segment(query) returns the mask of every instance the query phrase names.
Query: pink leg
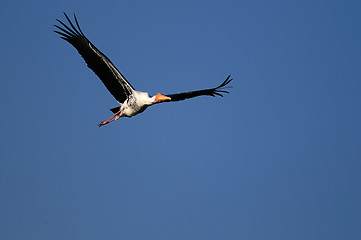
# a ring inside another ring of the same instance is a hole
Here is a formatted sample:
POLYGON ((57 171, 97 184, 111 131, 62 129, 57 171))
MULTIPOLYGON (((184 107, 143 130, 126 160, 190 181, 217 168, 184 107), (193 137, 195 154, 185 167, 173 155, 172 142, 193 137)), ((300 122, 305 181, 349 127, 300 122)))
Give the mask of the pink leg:
POLYGON ((103 121, 99 124, 97 125, 100 127, 109 123, 115 120, 116 115, 117 115, 123 110, 119 110, 119 111, 115 113, 112 117, 107 120, 103 121))

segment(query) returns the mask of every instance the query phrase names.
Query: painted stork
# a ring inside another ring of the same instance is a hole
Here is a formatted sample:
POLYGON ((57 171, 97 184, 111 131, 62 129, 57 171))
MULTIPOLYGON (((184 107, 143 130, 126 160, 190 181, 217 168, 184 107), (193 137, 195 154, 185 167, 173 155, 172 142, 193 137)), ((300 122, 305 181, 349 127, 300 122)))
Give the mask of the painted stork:
POLYGON ((230 93, 224 89, 229 87, 228 85, 232 80, 229 75, 224 82, 215 88, 172 94, 168 94, 164 95, 159 93, 152 97, 150 97, 148 93, 135 90, 132 86, 105 55, 96 48, 87 38, 83 33, 80 27, 75 14, 74 17, 76 28, 65 12, 64 14, 70 26, 68 26, 57 18, 57 20, 62 26, 54 25, 60 31, 54 30, 57 34, 61 35, 61 38, 65 40, 75 47, 87 64, 87 65, 101 80, 108 90, 118 102, 120 106, 110 109, 114 114, 112 117, 98 124, 99 127, 119 119, 121 117, 132 117, 144 111, 148 107, 155 104, 163 102, 179 101, 204 95, 211 96, 224 96, 221 94, 230 93))

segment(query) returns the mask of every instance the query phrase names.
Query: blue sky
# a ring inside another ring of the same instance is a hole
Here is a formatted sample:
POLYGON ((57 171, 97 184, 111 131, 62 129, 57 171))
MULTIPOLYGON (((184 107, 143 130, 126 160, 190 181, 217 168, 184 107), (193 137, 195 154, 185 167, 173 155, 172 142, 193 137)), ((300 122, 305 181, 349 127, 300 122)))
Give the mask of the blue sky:
POLYGON ((208 239, 361 239, 361 93, 361 30, 360 1, 106 1, 8 1, 0 4, 1 44, 0 72, 1 84, 0 92, 2 116, 0 130, 1 147, 0 156, 0 238, 10 240, 37 239, 208 239), (63 11, 76 14, 84 32, 94 45, 106 54, 138 91, 173 93, 216 86, 231 73, 233 78, 231 93, 223 98, 202 97, 178 103, 160 104, 131 119, 122 119, 99 129, 96 124, 112 116, 109 108, 116 107, 117 103, 72 47, 52 32, 57 18, 64 20, 63 11))

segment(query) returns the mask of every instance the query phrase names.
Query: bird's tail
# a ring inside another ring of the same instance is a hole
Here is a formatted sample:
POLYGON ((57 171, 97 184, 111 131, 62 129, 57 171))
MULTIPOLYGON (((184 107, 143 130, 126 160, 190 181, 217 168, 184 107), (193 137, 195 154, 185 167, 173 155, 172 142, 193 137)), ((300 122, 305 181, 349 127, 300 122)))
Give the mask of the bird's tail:
POLYGON ((111 111, 115 114, 116 113, 120 110, 120 106, 116 107, 109 110, 111 111))

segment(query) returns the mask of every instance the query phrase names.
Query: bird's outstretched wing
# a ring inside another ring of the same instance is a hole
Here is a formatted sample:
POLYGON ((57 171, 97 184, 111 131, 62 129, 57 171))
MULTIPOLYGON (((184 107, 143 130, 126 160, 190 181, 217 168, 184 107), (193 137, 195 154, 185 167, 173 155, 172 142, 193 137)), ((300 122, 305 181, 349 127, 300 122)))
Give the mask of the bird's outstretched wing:
POLYGON ((104 84, 108 90, 115 98, 118 102, 122 103, 126 100, 129 95, 131 95, 134 89, 131 85, 125 78, 116 68, 109 59, 92 44, 86 37, 81 30, 76 17, 74 13, 74 19, 76 24, 76 28, 70 20, 68 16, 64 13, 65 16, 70 26, 68 26, 61 21, 57 19, 61 26, 53 25, 61 31, 53 31, 61 35, 61 38, 65 40, 71 44, 76 48, 87 64, 89 68, 93 70, 95 74, 99 77, 104 84))
POLYGON ((211 96, 216 97, 214 96, 219 96, 223 97, 222 93, 223 94, 226 93, 230 93, 227 91, 223 89, 228 88, 230 88, 230 86, 225 87, 234 79, 229 78, 232 77, 229 75, 225 81, 221 84, 218 86, 214 88, 201 90, 196 91, 192 91, 174 94, 165 94, 172 99, 167 101, 179 101, 204 95, 211 96))

